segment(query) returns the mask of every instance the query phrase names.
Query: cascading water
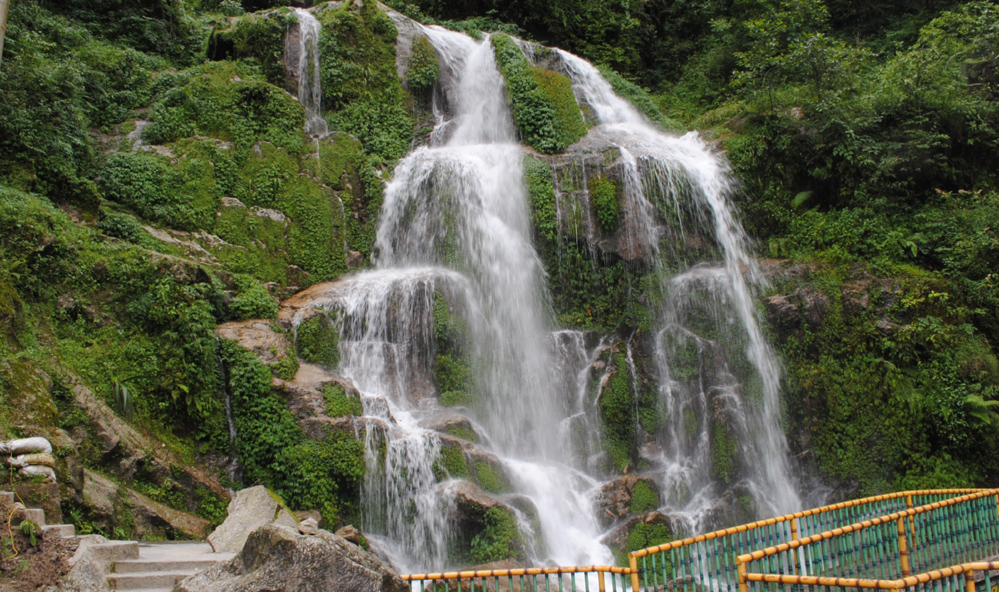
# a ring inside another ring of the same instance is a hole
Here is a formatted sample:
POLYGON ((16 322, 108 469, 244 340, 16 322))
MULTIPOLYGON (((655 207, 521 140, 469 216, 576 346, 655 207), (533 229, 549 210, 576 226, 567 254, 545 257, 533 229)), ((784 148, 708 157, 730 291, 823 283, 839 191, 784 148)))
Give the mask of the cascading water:
POLYGON ((443 301, 460 320, 467 335, 464 353, 474 369, 467 388, 477 401, 472 412, 481 449, 499 459, 514 491, 498 495, 517 516, 531 560, 565 563, 608 563, 611 553, 597 541, 600 535, 587 493, 599 483, 572 467, 572 453, 559 441, 570 436, 555 429, 566 416, 566 401, 549 396, 554 390, 550 312, 541 263, 533 248, 522 165, 523 159, 490 43, 434 27, 424 29, 453 80, 445 90, 454 118, 441 118, 433 145, 419 148, 399 162, 386 189, 376 237, 376 270, 341 279, 316 306, 324 308, 340 327, 341 374, 357 386, 364 401, 368 471, 363 493, 365 528, 402 569, 444 568, 449 543, 456 536, 454 525, 446 523, 456 496, 456 481, 440 482, 441 435, 423 427, 456 411, 439 408, 431 381, 435 314, 443 301))
POLYGON ((306 108, 306 119, 305 130, 306 134, 312 137, 319 137, 328 134, 327 124, 322 114, 321 102, 322 96, 320 73, 319 47, 320 23, 308 10, 296 7, 295 12, 299 24, 298 73, 298 100, 306 108))
POLYGON ((723 415, 738 441, 742 459, 749 465, 747 487, 755 500, 758 515, 775 515, 797 510, 800 505, 788 461, 786 441, 779 425, 779 365, 760 328, 753 305, 753 289, 764 281, 748 248, 748 241, 727 200, 732 190, 728 169, 694 132, 677 138, 659 131, 629 103, 615 95, 610 85, 590 63, 559 49, 559 55, 581 102, 591 109, 599 124, 589 132, 620 150, 625 200, 629 200, 624 224, 632 241, 659 266, 657 274, 664 279, 657 357, 660 368, 660 389, 669 423, 663 445, 662 481, 668 505, 682 517, 688 530, 698 530, 720 492, 714 491, 707 419, 710 414, 723 415), (664 265, 681 263, 682 253, 661 254, 657 210, 673 211, 682 234, 685 208, 700 224, 709 224, 722 261, 720 267, 697 265, 677 275, 669 274, 664 265), (671 378, 670 360, 679 348, 694 349, 698 360, 709 359, 721 346, 717 341, 700 336, 686 326, 690 317, 698 315, 709 317, 717 332, 725 333, 729 358, 745 360, 752 369, 737 376, 727 368, 716 369, 709 381, 702 375, 692 389, 671 378), (751 385, 759 392, 757 401, 746 394, 751 385), (698 429, 690 428, 690 417, 700 418, 698 429))
MULTIPOLYGON (((429 142, 399 162, 386 188, 377 230, 373 270, 340 279, 314 302, 339 328, 340 372, 362 395, 367 470, 362 498, 363 527, 402 570, 432 571, 449 567, 449 551, 461 536, 452 517, 468 489, 441 462, 446 450, 498 463, 512 490, 494 495, 515 514, 531 562, 563 565, 612 563, 592 504, 607 464, 601 436, 599 396, 608 382, 625 372, 633 392, 638 386, 632 339, 551 330, 554 325, 541 262, 532 245, 523 160, 491 44, 436 27, 423 27, 441 62, 442 78, 431 99, 436 125, 429 142), (449 378, 457 391, 437 393, 441 352, 436 351, 442 330, 455 332, 452 354, 468 360, 467 374, 449 378), (459 421, 475 431, 477 445, 446 435, 440 427, 459 421), (438 400, 449 395, 459 406, 444 409, 438 400)), ((569 54, 558 52, 582 102, 600 122, 589 133, 619 150, 624 192, 630 202, 623 211, 629 249, 657 263, 663 294, 655 352, 665 427, 660 429, 657 463, 664 507, 686 531, 701 530, 720 494, 712 467, 710 417, 723 417, 748 467, 744 488, 754 496, 759 515, 796 509, 784 441, 777 424, 779 368, 757 324, 751 296, 761 279, 726 199, 730 190, 726 168, 694 134, 676 138, 654 129, 630 104, 616 96, 591 65, 569 54), (677 254, 661 252, 658 221, 665 209, 685 209, 702 225, 709 224, 721 266, 695 266, 673 275, 664 260, 677 254), (707 317, 723 340, 691 327, 693 317, 707 317), (698 362, 692 373, 675 362, 682 352, 698 362), (745 394, 747 379, 757 386, 758 397, 745 394), (708 364, 713 358, 736 361, 708 364)), ((300 100, 321 119, 318 97, 318 72, 304 56, 300 68, 300 100)), ((307 47, 318 37, 318 21, 300 9, 302 56, 313 55, 307 47)), ((587 203, 587 245, 594 254, 593 220, 587 203)), ((556 200, 563 195, 556 177, 556 200)))

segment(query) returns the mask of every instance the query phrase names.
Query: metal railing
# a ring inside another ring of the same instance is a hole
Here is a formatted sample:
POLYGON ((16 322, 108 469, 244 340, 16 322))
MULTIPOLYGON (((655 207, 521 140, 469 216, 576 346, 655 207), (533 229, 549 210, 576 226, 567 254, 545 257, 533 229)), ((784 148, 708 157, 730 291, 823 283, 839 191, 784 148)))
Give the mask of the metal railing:
POLYGON ((629 567, 582 566, 445 572, 402 576, 419 592, 493 592, 499 590, 514 592, 549 592, 555 590, 615 591, 688 590, 695 592, 710 590, 735 590, 739 584, 737 556, 765 547, 786 543, 869 519, 984 490, 976 489, 906 491, 843 502, 695 536, 628 553, 629 567))
POLYGON ((978 574, 991 592, 991 570, 999 566, 999 562, 980 561, 999 552, 999 490, 980 490, 973 493, 896 512, 750 552, 737 558, 740 592, 760 592, 773 589, 800 591, 816 588, 933 589, 942 592, 956 592, 962 585, 973 592, 978 574))

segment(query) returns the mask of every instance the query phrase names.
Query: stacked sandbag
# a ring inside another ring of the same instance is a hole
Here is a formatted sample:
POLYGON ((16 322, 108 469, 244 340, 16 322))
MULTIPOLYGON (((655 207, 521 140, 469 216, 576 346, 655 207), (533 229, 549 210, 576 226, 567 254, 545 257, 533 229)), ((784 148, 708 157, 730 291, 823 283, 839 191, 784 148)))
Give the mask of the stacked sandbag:
POLYGON ((0 452, 7 455, 6 463, 17 468, 20 475, 27 477, 41 477, 45 482, 56 483, 56 476, 54 470, 55 460, 51 453, 53 448, 47 439, 40 437, 35 437, 4 442, 0 442, 0 452))

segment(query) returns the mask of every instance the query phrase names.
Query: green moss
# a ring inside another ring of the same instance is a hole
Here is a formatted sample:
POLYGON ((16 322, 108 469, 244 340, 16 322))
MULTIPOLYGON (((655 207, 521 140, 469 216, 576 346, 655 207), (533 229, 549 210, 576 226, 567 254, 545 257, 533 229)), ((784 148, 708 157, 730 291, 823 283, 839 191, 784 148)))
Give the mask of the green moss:
POLYGON ((445 433, 473 443, 478 442, 478 437, 475 431, 469 427, 462 425, 452 425, 445 428, 445 433))
POLYGON ((240 169, 234 195, 246 205, 278 209, 292 219, 285 243, 289 263, 300 267, 311 275, 305 285, 335 278, 346 270, 346 254, 343 250, 341 210, 332 192, 311 177, 300 173, 297 159, 280 147, 270 143, 262 143, 255 146, 240 169))
POLYGON ((219 349, 222 360, 226 367, 233 422, 236 429, 235 449, 244 468, 246 482, 252 483, 259 480, 272 485, 283 482, 287 466, 280 460, 302 440, 303 435, 282 398, 273 392, 271 386, 271 372, 254 354, 242 348, 235 341, 221 340, 219 349))
POLYGON ((323 396, 326 402, 325 415, 329 417, 340 417, 350 415, 358 416, 363 415, 363 405, 361 400, 357 397, 347 395, 346 391, 342 385, 335 383, 330 383, 323 387, 323 396))
POLYGON ((434 342, 437 353, 434 359, 433 368, 434 381, 440 395, 440 402, 446 406, 464 405, 469 406, 475 403, 474 378, 466 354, 467 328, 463 320, 452 314, 445 298, 441 293, 437 291, 434 298, 433 310, 434 316, 434 342))
POLYGON ((440 72, 440 66, 436 52, 427 37, 421 35, 413 43, 410 64, 406 74, 406 83, 414 93, 425 93, 437 82, 440 72))
POLYGON ((530 156, 524 156, 524 174, 527 185, 529 202, 531 209, 535 232, 540 239, 552 243, 557 240, 558 230, 558 220, 556 208, 556 199, 551 170, 545 162, 530 156))
POLYGON ((627 362, 624 354, 618 353, 613 355, 613 362, 616 366, 616 371, 601 394, 599 403, 605 444, 612 467, 622 473, 629 465, 635 438, 634 397, 630 389, 627 362))
POLYGON ((339 342, 339 332, 326 314, 315 314, 298 325, 295 336, 295 346, 298 357, 306 362, 323 366, 329 368, 336 368, 339 364, 340 359, 339 342))
POLYGON ((465 456, 460 446, 452 445, 444 445, 441 449, 440 465, 446 472, 448 477, 458 479, 467 479, 470 473, 465 456))
POLYGON ((211 228, 221 196, 221 191, 216 182, 212 160, 213 151, 201 145, 190 143, 180 143, 175 148, 181 153, 174 159, 145 152, 119 152, 110 156, 101 173, 101 186, 107 197, 133 209, 146 218, 159 221, 176 228, 192 230, 198 228, 211 228))
POLYGON ((660 501, 656 492, 644 481, 639 480, 636 484, 632 494, 629 510, 632 514, 641 515, 647 512, 657 509, 660 505, 660 501))
POLYGON ((711 470, 713 478, 720 480, 727 484, 731 484, 735 480, 738 467, 738 463, 736 458, 737 446, 735 438, 730 434, 728 425, 720 422, 716 419, 713 423, 712 429, 711 450, 712 465, 711 470))
POLYGON ((285 222, 254 214, 249 208, 236 205, 222 205, 216 220, 214 232, 225 244, 209 244, 204 246, 232 273, 249 275, 262 282, 274 282, 281 286, 297 283, 297 278, 288 278, 289 255, 285 232, 285 222))
POLYGON ((380 157, 366 155, 360 140, 346 133, 336 133, 320 143, 322 181, 337 191, 342 203, 345 216, 338 224, 340 236, 345 236, 349 248, 368 256, 374 243, 377 221, 383 198, 383 183, 379 175, 380 157))
POLYGON ((497 63, 504 78, 514 120, 523 136, 524 142, 540 152, 549 154, 558 152, 585 135, 586 129, 567 78, 560 74, 532 67, 514 41, 506 34, 491 35, 490 40, 495 50, 497 63))
POLYGON ((524 545, 514 517, 505 509, 497 507, 487 509, 483 521, 484 529, 472 539, 470 555, 473 562, 478 564, 485 563, 511 558, 523 559, 524 555, 524 545))
POLYGON ((485 491, 491 493, 504 493, 511 491, 511 485, 506 479, 504 474, 494 466, 484 461, 474 461, 473 465, 475 472, 475 479, 477 484, 485 491))
POLYGON ((591 203, 599 226, 607 235, 612 233, 617 229, 619 205, 617 186, 613 181, 601 176, 591 180, 589 188, 591 203))

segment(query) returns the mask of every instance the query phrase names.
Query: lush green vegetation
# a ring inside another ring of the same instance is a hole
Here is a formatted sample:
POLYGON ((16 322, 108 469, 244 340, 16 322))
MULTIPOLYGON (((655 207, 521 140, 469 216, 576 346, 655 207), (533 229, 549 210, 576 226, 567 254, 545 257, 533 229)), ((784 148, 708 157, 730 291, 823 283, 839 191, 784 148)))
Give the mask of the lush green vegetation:
POLYGON ((514 120, 523 137, 523 141, 540 152, 549 154, 560 151, 583 136, 587 131, 567 77, 555 72, 531 66, 515 42, 508 35, 500 33, 489 37, 495 50, 497 63, 506 81, 506 88, 514 120))

